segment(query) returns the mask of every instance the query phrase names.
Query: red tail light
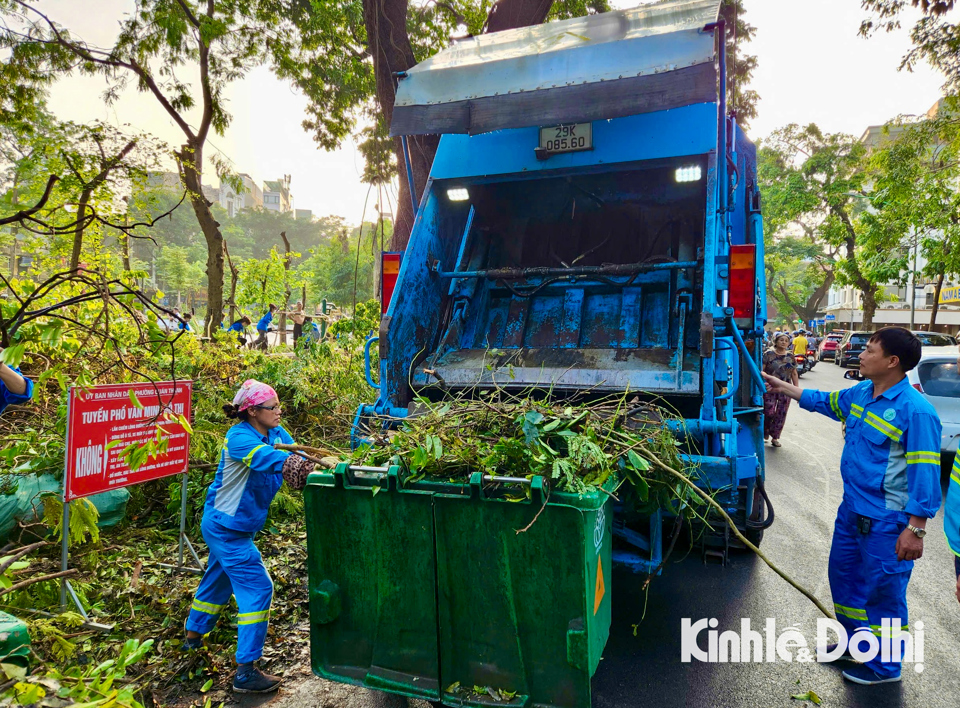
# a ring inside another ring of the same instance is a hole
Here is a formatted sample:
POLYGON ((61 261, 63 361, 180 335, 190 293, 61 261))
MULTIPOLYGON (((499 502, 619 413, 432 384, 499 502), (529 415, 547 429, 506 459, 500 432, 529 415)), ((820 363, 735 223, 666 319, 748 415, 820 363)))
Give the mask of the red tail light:
POLYGON ((730 247, 728 304, 733 307, 735 320, 739 327, 751 327, 755 316, 757 287, 756 266, 756 246, 752 244, 745 245, 734 245, 730 247))
POLYGON ((923 389, 920 383, 915 383, 911 385, 919 392, 924 393, 923 389))
POLYGON ((850 350, 852 347, 851 343, 849 342, 844 345, 844 349, 846 350, 850 350))

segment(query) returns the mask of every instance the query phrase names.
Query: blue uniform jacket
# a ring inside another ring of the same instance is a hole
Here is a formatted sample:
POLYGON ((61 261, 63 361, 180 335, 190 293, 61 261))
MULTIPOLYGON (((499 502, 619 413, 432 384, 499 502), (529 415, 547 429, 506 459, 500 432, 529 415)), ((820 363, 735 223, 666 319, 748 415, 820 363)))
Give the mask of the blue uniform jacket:
POLYGON ((934 408, 909 383, 906 377, 874 399, 872 382, 866 381, 846 390, 831 392, 804 390, 800 399, 800 407, 846 422, 846 438, 840 466, 844 487, 843 501, 854 513, 876 519, 907 524, 911 515, 923 518, 932 518, 940 507, 941 496, 939 483, 941 424, 934 408))
POLYGON ((950 548, 955 555, 960 556, 960 453, 955 457, 949 480, 945 504, 944 529, 950 548))
POLYGON ((270 504, 283 481, 281 469, 290 453, 273 449, 274 443, 293 444, 293 439, 283 427, 272 428, 266 436, 261 436, 253 426, 246 422, 241 422, 231 428, 226 435, 215 480, 209 489, 205 505, 204 516, 228 528, 244 532, 257 532, 264 526, 270 504))
POLYGON ((268 331, 269 326, 271 323, 273 318, 273 314, 269 311, 257 322, 256 329, 260 332, 264 332, 268 331))
POLYGON ((226 331, 232 331, 241 333, 245 330, 244 326, 242 322, 238 320, 231 325, 226 331))
MULTIPOLYGON (((23 394, 16 394, 10 391, 2 381, 0 381, 0 414, 8 405, 15 404, 22 404, 32 397, 34 386, 33 382, 28 378, 24 377, 26 384, 26 388, 23 394)), ((20 373, 20 369, 15 367, 10 367, 14 372, 20 373)))

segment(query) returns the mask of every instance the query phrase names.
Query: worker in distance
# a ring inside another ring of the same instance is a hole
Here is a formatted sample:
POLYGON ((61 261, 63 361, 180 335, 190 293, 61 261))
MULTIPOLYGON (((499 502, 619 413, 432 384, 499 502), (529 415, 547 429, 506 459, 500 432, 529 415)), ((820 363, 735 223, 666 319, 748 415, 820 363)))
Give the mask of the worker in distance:
MULTIPOLYGON (((21 374, 19 368, 9 366, 5 363, 0 362, 0 414, 10 404, 21 404, 32 398, 34 385, 32 381, 21 374)), ((0 346, 0 352, 5 351, 0 346)))

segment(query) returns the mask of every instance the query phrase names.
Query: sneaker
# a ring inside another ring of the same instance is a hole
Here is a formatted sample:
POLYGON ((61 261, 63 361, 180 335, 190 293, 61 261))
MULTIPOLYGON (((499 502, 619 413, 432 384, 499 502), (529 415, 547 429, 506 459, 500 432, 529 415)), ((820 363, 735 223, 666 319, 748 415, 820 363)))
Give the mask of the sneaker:
MULTIPOLYGON (((831 654, 836 651, 838 644, 834 643, 822 648, 818 647, 817 651, 818 657, 831 654)), ((835 661, 843 660, 850 661, 857 661, 846 647, 844 651, 840 656, 832 660, 835 661)))
POLYGON ((256 667, 252 667, 244 672, 238 671, 235 676, 233 682, 233 691, 239 693, 258 693, 256 694, 268 693, 277 690, 283 678, 274 675, 266 674, 256 667))
POLYGON ((885 677, 878 674, 874 671, 865 666, 860 665, 849 669, 842 672, 842 677, 854 683, 862 685, 873 685, 885 683, 901 682, 901 674, 897 674, 893 676, 885 677))
POLYGON ((202 637, 186 637, 181 645, 180 649, 185 652, 199 650, 203 648, 202 637))

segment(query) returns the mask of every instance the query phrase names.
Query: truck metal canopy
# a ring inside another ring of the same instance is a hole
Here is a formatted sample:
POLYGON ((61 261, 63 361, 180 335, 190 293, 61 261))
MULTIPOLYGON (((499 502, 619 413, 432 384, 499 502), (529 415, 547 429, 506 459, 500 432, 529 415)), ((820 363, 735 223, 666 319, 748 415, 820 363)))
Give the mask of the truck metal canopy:
POLYGON ((483 35, 460 41, 407 71, 399 83, 390 135, 481 133, 503 129, 609 119, 717 100, 716 50, 713 34, 702 29, 718 19, 720 0, 672 0, 639 7, 483 35))

